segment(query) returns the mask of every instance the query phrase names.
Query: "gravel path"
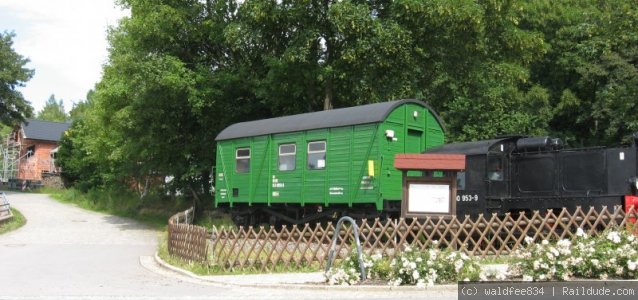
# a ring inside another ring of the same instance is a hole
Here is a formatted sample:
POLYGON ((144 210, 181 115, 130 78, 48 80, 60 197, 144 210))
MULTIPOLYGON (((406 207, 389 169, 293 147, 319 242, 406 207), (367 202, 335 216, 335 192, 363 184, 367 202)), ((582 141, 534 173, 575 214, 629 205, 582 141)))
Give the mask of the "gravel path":
MULTIPOLYGON (((11 205, 21 211, 27 219, 27 225, 17 230, 0 236, 0 299, 222 299, 393 299, 410 297, 455 299, 456 293, 433 294, 422 291, 352 291, 340 289, 330 290, 296 289, 276 287, 244 287, 227 283, 221 277, 219 283, 207 283, 165 270, 152 263, 152 257, 156 249, 158 233, 131 220, 88 211, 69 205, 59 203, 42 194, 6 193, 11 205)), ((241 283, 244 277, 235 277, 232 281, 241 283)))

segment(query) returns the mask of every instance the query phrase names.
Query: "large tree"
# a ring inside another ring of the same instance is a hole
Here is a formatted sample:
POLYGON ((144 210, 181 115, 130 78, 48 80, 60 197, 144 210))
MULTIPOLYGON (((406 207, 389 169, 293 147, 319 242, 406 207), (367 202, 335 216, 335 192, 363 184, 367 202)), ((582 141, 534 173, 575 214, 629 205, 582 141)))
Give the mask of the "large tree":
POLYGON ((410 84, 410 71, 415 60, 411 53, 412 39, 407 29, 400 26, 388 12, 391 1, 361 1, 303 0, 247 0, 240 7, 237 21, 231 24, 225 33, 234 50, 242 54, 244 61, 253 71, 250 77, 255 84, 254 91, 268 106, 275 115, 296 113, 382 101, 411 95, 405 86, 410 84))
POLYGON ((13 126, 23 121, 32 114, 32 107, 24 98, 22 94, 17 89, 24 86, 27 81, 33 76, 34 71, 24 66, 30 61, 13 50, 13 33, 0 32, 0 123, 10 126, 13 126))
POLYGON ((532 67, 532 80, 538 82, 550 90, 551 104, 555 114, 550 123, 552 130, 561 136, 565 136, 573 145, 595 145, 614 144, 628 140, 632 133, 638 131, 638 122, 635 116, 638 115, 638 46, 638 7, 634 1, 624 0, 601 1, 589 0, 551 1, 550 0, 528 2, 522 21, 523 26, 543 33, 552 48, 544 59, 536 61, 532 67))
POLYGON ((71 157, 86 157, 74 161, 79 180, 89 180, 88 186, 119 182, 127 184, 145 182, 149 178, 174 177, 172 185, 199 197, 207 194, 215 153, 214 137, 222 128, 236 122, 402 98, 419 98, 429 102, 446 121, 448 141, 481 139, 504 134, 566 134, 579 142, 592 135, 597 142, 617 139, 638 126, 635 120, 636 72, 636 9, 629 0, 615 0, 610 5, 600 1, 430 0, 185 0, 119 0, 120 4, 130 9, 131 15, 109 31, 109 58, 89 105, 84 106, 67 138, 71 157))

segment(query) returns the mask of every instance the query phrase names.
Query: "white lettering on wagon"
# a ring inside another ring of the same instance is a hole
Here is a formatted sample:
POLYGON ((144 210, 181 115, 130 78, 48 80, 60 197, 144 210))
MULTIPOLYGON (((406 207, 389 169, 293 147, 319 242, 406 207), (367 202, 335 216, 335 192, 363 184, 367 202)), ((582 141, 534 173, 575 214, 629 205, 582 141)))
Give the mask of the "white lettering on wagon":
POLYGON ((479 200, 479 196, 476 194, 472 195, 457 195, 456 197, 456 201, 459 202, 466 202, 477 201, 479 200))
POLYGON ((344 188, 342 187, 330 187, 329 190, 329 195, 343 195, 344 193, 344 188))
POLYGON ((284 188, 285 186, 285 184, 281 182, 273 175, 272 182, 272 188, 284 188))
POLYGON ((374 187, 372 181, 372 177, 368 176, 363 176, 361 181, 360 184, 360 190, 370 190, 374 189, 374 187))

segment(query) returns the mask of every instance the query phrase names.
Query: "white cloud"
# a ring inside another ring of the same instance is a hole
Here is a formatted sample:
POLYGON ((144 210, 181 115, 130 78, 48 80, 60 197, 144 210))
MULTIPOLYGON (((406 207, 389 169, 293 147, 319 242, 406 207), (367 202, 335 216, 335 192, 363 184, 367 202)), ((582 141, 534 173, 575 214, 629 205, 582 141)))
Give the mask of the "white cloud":
POLYGON ((15 31, 14 47, 17 52, 31 60, 27 67, 35 69, 35 75, 21 91, 27 100, 31 102, 36 111, 40 110, 51 94, 55 94, 57 99, 64 99, 67 110, 72 107, 72 103, 85 98, 87 93, 101 77, 101 69, 107 58, 107 48, 106 33, 108 26, 117 26, 117 20, 128 13, 115 6, 113 0, 53 0, 0 0, 0 31, 15 31))

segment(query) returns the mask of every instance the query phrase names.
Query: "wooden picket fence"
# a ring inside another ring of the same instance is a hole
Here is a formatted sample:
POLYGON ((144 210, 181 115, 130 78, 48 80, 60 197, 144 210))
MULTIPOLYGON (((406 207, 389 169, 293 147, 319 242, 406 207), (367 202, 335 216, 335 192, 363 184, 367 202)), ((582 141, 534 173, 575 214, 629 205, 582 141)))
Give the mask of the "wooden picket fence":
MULTIPOLYGON (((579 227, 590 235, 595 235, 609 228, 626 228, 638 233, 638 228, 631 223, 638 215, 633 208, 627 213, 620 207, 598 209, 594 208, 540 212, 536 211, 530 214, 513 214, 470 217, 440 216, 417 219, 359 220, 360 243, 367 254, 379 253, 392 258, 407 245, 419 249, 426 249, 430 247, 456 249, 472 256, 485 257, 496 257, 509 254, 525 245, 525 237, 531 237, 535 242, 573 237, 579 227)), ((302 266, 324 267, 333 236, 337 234, 336 259, 343 259, 350 253, 354 240, 352 227, 347 226, 335 234, 334 224, 306 224, 301 226, 265 227, 214 227, 207 235, 203 227, 175 223, 169 230, 169 249, 173 249, 171 253, 189 260, 202 261, 226 271, 270 271, 302 266), (170 235, 175 236, 175 241, 171 240, 170 235)))
MULTIPOLYGON (((523 214, 498 216, 497 215, 459 218, 455 216, 446 217, 440 216, 422 219, 362 220, 359 225, 361 245, 367 254, 380 253, 393 258, 407 244, 422 250, 431 247, 456 249, 469 255, 482 257, 507 255, 524 245, 525 237, 529 236, 537 242, 545 239, 554 240, 573 237, 578 227, 593 236, 608 228, 617 227, 626 228, 638 232, 629 219, 637 217, 634 208, 627 213, 620 207, 609 209, 605 207, 601 210, 579 208, 572 212, 565 209, 555 212, 550 210, 545 213, 534 212, 530 215, 523 214)), ((283 269, 293 266, 324 266, 335 229, 333 225, 306 224, 302 226, 284 227, 280 229, 260 227, 256 228, 213 228, 211 244, 211 262, 227 271, 240 270, 271 271, 278 268, 283 269)), ((338 233, 337 259, 344 258, 350 253, 353 242, 352 228, 347 227, 338 233)))
POLYGON ((171 217, 168 222, 168 248, 169 254, 176 256, 189 261, 204 262, 207 260, 208 249, 207 246, 207 240, 208 234, 206 228, 199 226, 191 225, 193 219, 194 207, 187 210, 176 214, 171 217))

